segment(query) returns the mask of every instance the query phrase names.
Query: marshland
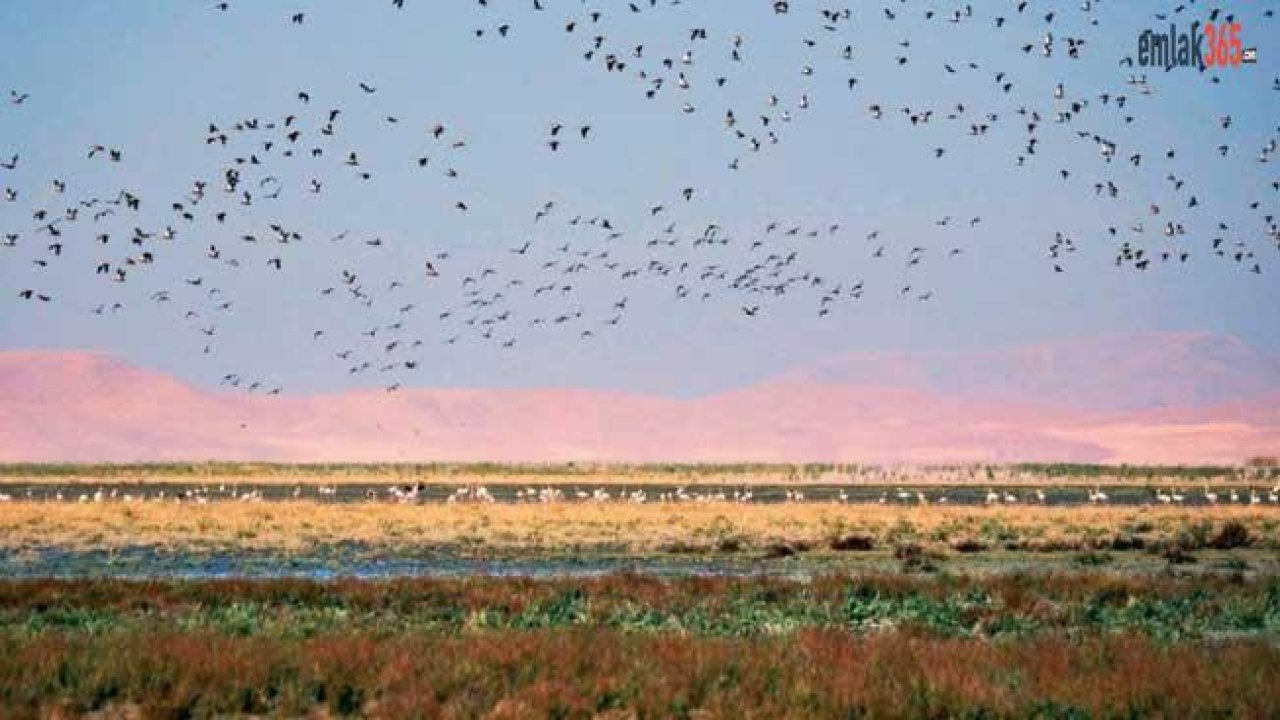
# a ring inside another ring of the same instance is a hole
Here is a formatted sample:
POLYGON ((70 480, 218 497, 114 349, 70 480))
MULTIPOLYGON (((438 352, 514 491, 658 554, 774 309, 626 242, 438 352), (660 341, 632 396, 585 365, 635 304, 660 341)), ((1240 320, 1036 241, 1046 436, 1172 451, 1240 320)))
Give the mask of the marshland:
POLYGON ((194 720, 234 718, 521 720, 1280 718, 1280 282, 1280 250, 1275 3, 967 3, 633 0, 0 2, 0 612, 0 720, 194 720), (1174 22, 1216 40, 1198 72, 1143 67, 1153 31, 1174 22))
POLYGON ((1280 708, 1280 505, 1269 499, 1278 477, 1270 467, 1194 468, 1040 466, 916 468, 629 466, 6 466, 0 520, 0 701, 5 717, 99 714, 122 717, 210 717, 230 714, 408 717, 758 717, 991 715, 1052 717, 1272 715, 1280 708))

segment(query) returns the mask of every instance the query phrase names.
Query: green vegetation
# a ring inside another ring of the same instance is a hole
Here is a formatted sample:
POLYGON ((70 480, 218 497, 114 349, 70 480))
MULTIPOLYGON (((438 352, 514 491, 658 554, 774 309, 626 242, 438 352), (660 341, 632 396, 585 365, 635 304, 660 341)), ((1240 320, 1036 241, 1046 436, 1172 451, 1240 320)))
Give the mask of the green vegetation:
POLYGON ((1071 477, 1094 478, 1098 477, 1117 478, 1123 480, 1150 480, 1155 478, 1185 480, 1204 480, 1218 478, 1230 478, 1239 474, 1239 468, 1228 466, 1173 466, 1111 465, 1064 463, 1022 463, 1012 466, 1014 470, 1025 473, 1045 476, 1051 478, 1067 478, 1071 477))
POLYGON ((1167 641, 1246 634, 1280 639, 1280 578, 1246 579, 1243 575, 1126 577, 1090 572, 1054 573, 1014 573, 983 577, 876 574, 860 577, 825 576, 806 582, 778 579, 693 578, 670 580, 627 574, 577 580, 467 579, 344 580, 327 583, 301 580, 213 581, 32 580, 0 582, 0 636, 28 638, 50 633, 131 633, 202 632, 298 639, 342 631, 380 639, 416 633, 456 635, 464 632, 593 627, 632 632, 727 637, 787 634, 820 628, 861 632, 894 628, 941 637, 1021 638, 1045 635, 1125 631, 1167 641))

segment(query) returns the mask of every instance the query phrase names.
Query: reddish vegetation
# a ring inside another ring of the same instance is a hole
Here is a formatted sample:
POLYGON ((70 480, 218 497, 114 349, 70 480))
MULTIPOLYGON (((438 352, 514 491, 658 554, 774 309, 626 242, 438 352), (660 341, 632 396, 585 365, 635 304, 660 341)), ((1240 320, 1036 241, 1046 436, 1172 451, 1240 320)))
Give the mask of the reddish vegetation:
POLYGON ((1280 648, 1264 630, 1258 639, 1200 640, 1106 630, 1088 618, 1135 605, 1150 608, 1135 621, 1175 612, 1207 618, 1220 611, 1230 628, 1271 616, 1279 587, 1274 579, 1170 575, 1132 576, 1085 572, 925 578, 889 574, 812 580, 697 578, 669 580, 640 576, 547 580, 489 578, 376 581, 231 580, 213 581, 32 580, 0 582, 0 717, 20 719, 105 711, 124 717, 204 717, 246 714, 293 717, 362 714, 374 717, 606 718, 653 717, 875 717, 1036 716, 1275 717, 1280 711, 1280 648), (852 600, 918 610, 935 600, 988 597, 971 615, 962 611, 950 630, 911 620, 846 632, 846 625, 816 624, 824 612, 852 600), (1004 620, 1041 624, 1043 633, 968 637, 969 628, 1004 620), (728 636, 695 629, 693 620, 746 614, 746 626, 728 636), (625 608, 650 621, 648 629, 614 627, 603 618, 625 608), (526 612, 531 624, 488 625, 470 621, 485 614, 526 612), (556 612, 566 598, 574 600, 571 612, 556 612))
POLYGON ((1239 717, 1274 717, 1280 710, 1280 649, 1267 642, 1234 642, 1213 646, 1162 646, 1129 635, 1074 641, 1050 639, 1012 644, 917 638, 904 634, 858 637, 835 631, 810 631, 793 638, 734 640, 624 634, 603 629, 548 632, 517 632, 462 638, 415 637, 379 641, 365 637, 329 636, 290 641, 203 634, 44 636, 31 641, 0 640, 0 701, 5 718, 41 717, 61 709, 75 714, 104 707, 130 707, 148 717, 182 717, 242 713, 304 714, 323 707, 336 714, 364 713, 378 717, 594 717, 605 711, 635 711, 618 717, 708 717, 956 716, 982 710, 998 715, 1061 714, 1068 708, 1101 715, 1192 717, 1227 714, 1239 717))

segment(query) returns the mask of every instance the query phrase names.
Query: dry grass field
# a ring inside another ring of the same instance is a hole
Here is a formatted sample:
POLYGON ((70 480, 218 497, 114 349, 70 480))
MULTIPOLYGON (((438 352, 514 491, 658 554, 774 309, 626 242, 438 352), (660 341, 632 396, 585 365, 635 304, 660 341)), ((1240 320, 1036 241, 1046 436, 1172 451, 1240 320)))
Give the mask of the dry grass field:
POLYGON ((1280 506, 1155 507, 959 507, 799 503, 746 505, 730 503, 623 503, 469 504, 322 503, 312 501, 179 503, 172 502, 90 503, 11 502, 0 504, 0 548, 51 547, 94 549, 151 544, 171 548, 305 548, 313 545, 353 542, 394 547, 436 547, 456 549, 582 551, 600 549, 629 553, 762 549, 781 543, 821 550, 843 539, 863 537, 874 546, 890 547, 907 541, 944 550, 974 543, 993 548, 1035 551, 1143 548, 1177 544, 1193 549, 1211 546, 1229 523, 1242 527, 1245 535, 1233 542, 1263 549, 1280 549, 1280 506))

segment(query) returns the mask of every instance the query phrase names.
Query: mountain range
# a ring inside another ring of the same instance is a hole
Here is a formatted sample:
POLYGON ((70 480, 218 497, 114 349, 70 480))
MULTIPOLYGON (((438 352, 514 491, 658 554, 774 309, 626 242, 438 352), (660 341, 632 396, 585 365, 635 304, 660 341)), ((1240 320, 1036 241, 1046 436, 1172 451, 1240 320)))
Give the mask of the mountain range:
POLYGON ((1183 464, 1240 462, 1251 456, 1280 454, 1280 358, 1225 335, 1201 333, 1149 333, 1107 336, 1034 345, 951 352, 861 352, 819 359, 757 383, 725 392, 689 398, 586 389, 410 389, 267 397, 229 389, 204 389, 99 353, 76 351, 0 351, 0 461, 110 461, 250 460, 292 462, 393 461, 810 461, 927 463, 1038 461, 1183 464))

